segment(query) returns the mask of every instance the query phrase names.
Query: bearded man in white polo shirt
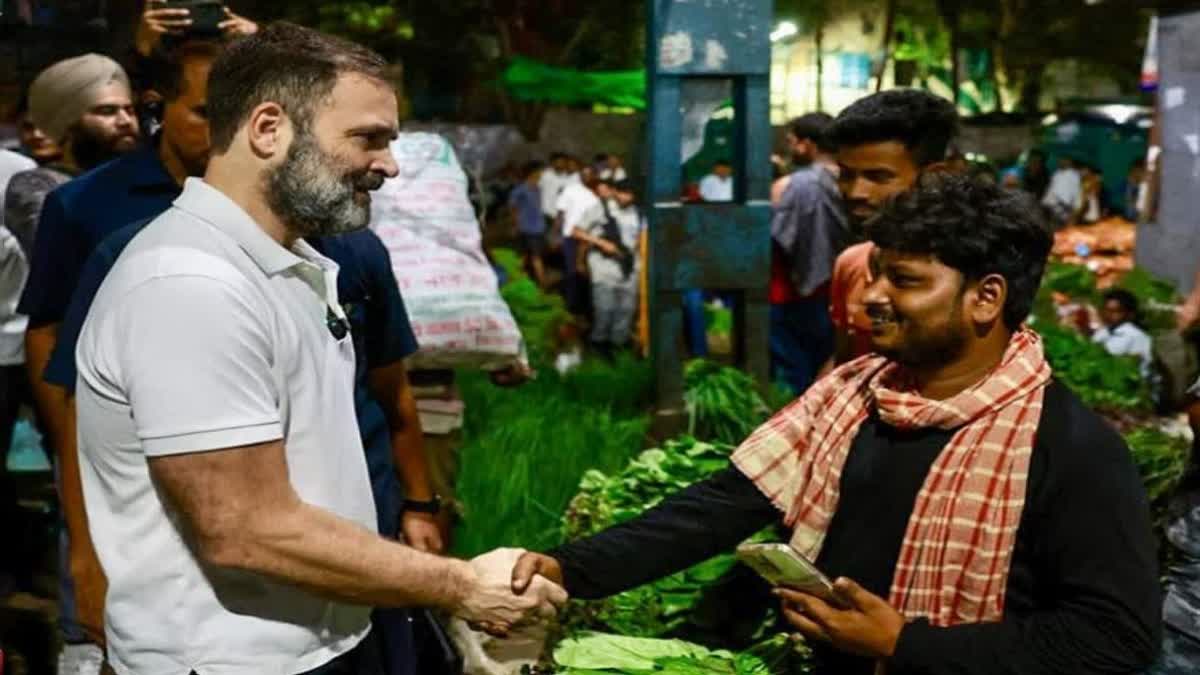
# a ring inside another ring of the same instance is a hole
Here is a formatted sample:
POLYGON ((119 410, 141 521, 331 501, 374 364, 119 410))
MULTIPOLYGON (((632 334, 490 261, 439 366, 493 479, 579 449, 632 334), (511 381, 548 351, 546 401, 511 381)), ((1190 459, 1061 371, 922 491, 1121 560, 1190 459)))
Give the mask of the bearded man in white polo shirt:
POLYGON ((515 597, 507 581, 515 551, 502 550, 467 563, 428 555, 380 537, 353 402, 354 347, 337 293, 337 266, 302 240, 366 227, 371 192, 398 171, 388 148, 398 129, 396 96, 383 78, 384 61, 367 49, 289 24, 276 24, 233 44, 212 66, 208 110, 213 154, 204 179, 189 179, 176 203, 129 243, 99 290, 79 338, 77 407, 84 496, 97 553, 109 580, 105 618, 110 663, 119 675, 379 673, 378 650, 371 640, 368 605, 439 607, 495 634, 553 613, 566 600, 563 590, 544 580, 534 595, 515 597))

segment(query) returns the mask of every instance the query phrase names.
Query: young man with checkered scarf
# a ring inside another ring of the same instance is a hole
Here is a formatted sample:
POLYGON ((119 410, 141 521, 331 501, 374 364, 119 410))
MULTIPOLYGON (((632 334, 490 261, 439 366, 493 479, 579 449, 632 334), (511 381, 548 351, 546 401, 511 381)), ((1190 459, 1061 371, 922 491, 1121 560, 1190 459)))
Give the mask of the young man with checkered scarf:
POLYGON ((934 174, 866 225, 873 244, 872 281, 863 300, 871 318, 874 353, 839 367, 752 435, 734 454, 731 468, 674 496, 633 521, 542 555, 529 553, 513 571, 518 592, 536 572, 563 584, 576 599, 605 597, 699 563, 782 518, 794 547, 835 580, 837 603, 787 589, 777 589, 785 619, 815 648, 818 673, 844 675, 1137 673, 1155 658, 1160 637, 1160 593, 1148 505, 1137 471, 1121 438, 1053 377, 1038 336, 1024 326, 1053 240, 1036 207, 1026 196, 968 178, 934 174))

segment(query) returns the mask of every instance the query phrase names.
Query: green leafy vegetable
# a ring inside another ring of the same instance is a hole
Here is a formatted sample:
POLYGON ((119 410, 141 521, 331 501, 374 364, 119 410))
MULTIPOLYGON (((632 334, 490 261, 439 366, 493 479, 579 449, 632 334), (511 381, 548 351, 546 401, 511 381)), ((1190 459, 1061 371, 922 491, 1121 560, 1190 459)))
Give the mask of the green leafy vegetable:
POLYGON ((684 401, 689 420, 689 434, 694 437, 735 445, 739 444, 767 419, 771 411, 759 392, 757 383, 747 373, 706 360, 693 360, 686 365, 684 380, 684 401))
MULTIPOLYGON (((643 452, 618 473, 607 475, 599 471, 588 471, 580 483, 579 492, 571 501, 563 518, 563 536, 567 540, 585 537, 631 519, 656 506, 665 498, 727 467, 732 446, 706 443, 686 437, 643 452)), ((670 634, 692 623, 696 609, 706 591, 718 585, 735 565, 733 554, 724 554, 686 570, 577 610, 574 624, 590 627, 603 627, 626 635, 655 637, 670 634)), ((775 539, 768 532, 755 537, 759 541, 775 539)))
POLYGON ((785 635, 776 636, 742 653, 708 649, 702 646, 678 640, 648 639, 598 633, 586 633, 562 642, 554 651, 554 660, 561 675, 621 674, 626 675, 798 675, 809 672, 809 652, 803 644, 792 643, 785 635))
POLYGON ((1059 380, 1075 392, 1085 404, 1095 408, 1146 410, 1151 407, 1149 385, 1142 376, 1136 357, 1110 355, 1101 345, 1094 343, 1073 330, 1051 322, 1037 321, 1032 325, 1042 337, 1046 356, 1059 380))
POLYGON ((524 272, 520 257, 510 249, 496 249, 492 251, 492 260, 506 271, 508 281, 500 289, 500 294, 509 307, 525 341, 529 360, 536 366, 546 365, 555 357, 559 328, 573 320, 566 308, 563 298, 559 295, 545 292, 524 272))

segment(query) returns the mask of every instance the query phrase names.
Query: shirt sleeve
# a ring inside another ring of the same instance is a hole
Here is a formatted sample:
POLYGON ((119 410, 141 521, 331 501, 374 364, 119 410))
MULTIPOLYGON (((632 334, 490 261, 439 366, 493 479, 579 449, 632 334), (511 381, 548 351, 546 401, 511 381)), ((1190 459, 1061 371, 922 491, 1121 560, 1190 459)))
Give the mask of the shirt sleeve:
POLYGON ((1085 428, 1087 432, 1044 434, 1053 454, 1073 456, 1068 462, 1049 467, 1046 490, 1026 507, 1038 508, 1034 546, 1045 551, 1044 562, 1034 568, 1041 608, 1028 615, 992 623, 940 628, 920 620, 905 626, 887 672, 896 674, 947 675, 1063 675, 1079 673, 1107 674, 1142 672, 1158 655, 1161 634, 1161 594, 1157 577, 1156 547, 1145 493, 1126 446, 1115 433, 1066 409, 1045 412, 1039 435, 1058 420, 1066 427, 1085 428))
POLYGON ((606 597, 685 569, 731 549, 746 538, 777 521, 781 514, 743 473, 731 467, 668 498, 659 505, 636 518, 585 539, 567 544, 548 553, 562 566, 565 587, 572 596, 583 599, 606 597))
POLYGON ((20 245, 15 236, 5 227, 0 224, 0 320, 9 321, 17 315, 16 306, 28 272, 28 264, 20 245))
POLYGON ((408 357, 419 349, 393 270, 389 253, 377 235, 368 230, 370 242, 363 255, 367 279, 370 286, 368 293, 368 310, 366 318, 366 344, 368 369, 385 366, 408 357))
POLYGON ((9 183, 3 199, 3 225, 9 229, 21 244, 27 258, 32 256, 34 239, 40 215, 48 194, 56 185, 52 180, 35 171, 29 171, 15 175, 9 183))
MULTIPOLYGON (((114 356, 116 381, 129 402, 136 430, 148 457, 213 450, 267 442, 282 438, 277 388, 271 365, 275 359, 269 311, 238 282, 198 275, 175 275, 148 280, 128 293, 112 316, 103 320, 105 327, 98 338, 114 356)), ((87 355, 80 353, 80 368, 89 372, 87 355)))
POLYGON ((46 382, 63 387, 70 392, 75 392, 77 371, 75 361, 75 352, 84 321, 102 282, 115 261, 115 256, 110 253, 106 247, 102 246, 88 259, 78 285, 58 330, 56 342, 49 361, 43 373, 43 378, 46 382))
POLYGON ((87 256, 87 245, 82 232, 69 218, 58 190, 47 195, 40 214, 30 267, 30 275, 18 309, 20 313, 29 316, 31 328, 60 323, 64 316, 87 256))
POLYGON ((839 256, 835 261, 831 275, 830 296, 830 316, 833 326, 840 331, 846 330, 848 326, 848 313, 847 304, 848 286, 845 269, 845 259, 844 254, 839 256))

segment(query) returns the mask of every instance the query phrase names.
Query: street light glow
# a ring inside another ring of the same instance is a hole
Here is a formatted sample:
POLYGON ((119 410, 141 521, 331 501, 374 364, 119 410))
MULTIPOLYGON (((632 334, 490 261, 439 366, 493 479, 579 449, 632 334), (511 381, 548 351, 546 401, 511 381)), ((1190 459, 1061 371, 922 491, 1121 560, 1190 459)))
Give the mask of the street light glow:
POLYGON ((790 21, 782 21, 777 26, 775 30, 770 35, 770 41, 775 42, 795 35, 799 32, 796 24, 790 21))

